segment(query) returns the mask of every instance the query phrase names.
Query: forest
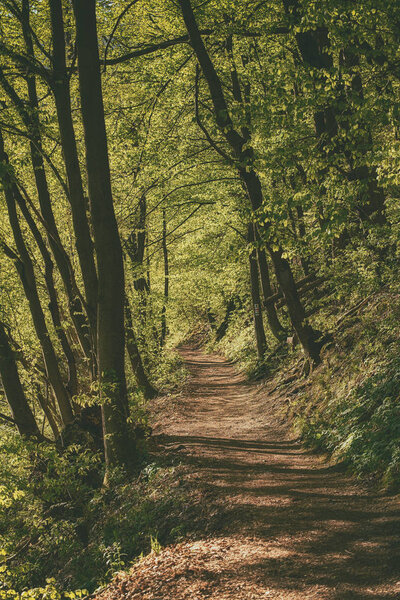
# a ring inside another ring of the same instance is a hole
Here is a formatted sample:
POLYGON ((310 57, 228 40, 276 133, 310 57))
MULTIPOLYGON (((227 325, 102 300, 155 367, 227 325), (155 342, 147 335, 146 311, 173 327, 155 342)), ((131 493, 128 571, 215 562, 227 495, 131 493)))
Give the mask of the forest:
POLYGON ((143 600, 218 599, 357 600, 400 599, 400 1, 391 0, 0 0, 0 593, 0 600, 90 598, 143 600))

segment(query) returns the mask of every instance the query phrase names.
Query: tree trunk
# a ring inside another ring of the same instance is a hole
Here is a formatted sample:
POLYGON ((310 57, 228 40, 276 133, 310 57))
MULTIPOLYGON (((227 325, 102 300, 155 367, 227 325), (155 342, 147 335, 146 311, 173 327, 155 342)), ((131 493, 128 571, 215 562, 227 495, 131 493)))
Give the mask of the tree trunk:
POLYGON ((208 317, 211 325, 211 318, 214 318, 214 326, 212 326, 212 329, 216 329, 215 334, 215 338, 216 342, 221 341, 226 334, 229 326, 229 322, 231 317, 234 312, 236 307, 242 306, 241 300, 239 296, 235 296, 230 298, 227 304, 224 318, 218 327, 219 328, 215 328, 215 318, 211 313, 209 308, 207 311, 208 317))
MULTIPOLYGON (((11 257, 14 261, 29 304, 35 330, 42 349, 47 374, 55 394, 63 422, 65 426, 73 421, 73 414, 69 396, 63 382, 59 368, 56 354, 48 331, 45 318, 38 293, 33 265, 23 237, 19 222, 14 194, 15 185, 6 171, 3 177, 4 191, 10 224, 19 257, 11 252, 11 257)), ((5 153, 3 140, 0 132, 0 161, 8 165, 8 158, 5 153)))
POLYGON ((263 294, 264 302, 268 323, 272 333, 277 340, 281 341, 285 335, 285 331, 280 322, 277 313, 275 303, 266 303, 267 298, 273 295, 270 279, 268 263, 264 249, 258 248, 257 250, 258 264, 260 272, 261 285, 263 294))
POLYGON ((25 200, 16 185, 13 186, 14 196, 35 240, 43 259, 45 267, 44 275, 49 297, 49 309, 55 330, 67 361, 68 369, 68 390, 71 398, 78 394, 78 381, 75 357, 66 334, 62 325, 57 293, 53 276, 54 266, 49 252, 38 228, 26 204, 25 200))
POLYGON ((163 234, 162 245, 164 265, 164 301, 162 310, 161 321, 161 347, 165 346, 164 345, 167 334, 167 307, 169 295, 169 261, 167 243, 167 230, 166 211, 164 208, 163 213, 163 234))
MULTIPOLYGON (((282 258, 283 251, 280 247, 276 252, 271 246, 266 245, 271 258, 277 280, 281 288, 288 310, 291 321, 300 342, 307 356, 309 356, 314 363, 318 364, 320 360, 319 355, 320 346, 315 341, 320 337, 320 333, 314 330, 306 321, 305 311, 297 291, 295 280, 290 265, 287 260, 282 258)), ((246 185, 253 210, 255 214, 262 204, 262 192, 261 183, 257 175, 253 170, 249 172, 242 170, 242 177, 246 185)), ((260 233, 269 227, 269 225, 264 224, 260 229, 260 233)))
POLYGON ((51 20, 53 52, 53 78, 52 85, 55 101, 62 148, 65 163, 74 230, 76 238, 76 246, 80 264, 85 291, 86 308, 91 330, 92 344, 95 352, 96 348, 97 324, 97 288, 98 284, 93 245, 88 220, 75 134, 71 108, 71 100, 69 82, 66 65, 65 50, 65 36, 63 20, 62 0, 49 0, 51 20))
MULTIPOLYGON (((240 178, 246 190, 253 213, 257 216, 257 212, 261 208, 263 199, 261 182, 254 168, 254 151, 248 143, 248 136, 246 132, 244 136, 235 130, 223 90, 222 84, 204 44, 193 11, 190 0, 178 0, 193 49, 208 85, 214 108, 215 118, 217 124, 233 152, 240 178)), ((297 292, 293 293, 292 283, 295 291, 294 279, 289 264, 285 260, 284 270, 280 259, 282 251, 276 253, 269 249, 277 277, 286 300, 291 306, 288 313, 294 317, 293 325, 296 331, 305 351, 313 361, 318 362, 319 356, 314 346, 313 341, 317 335, 310 325, 304 323, 305 317, 304 310, 297 292), (285 273, 284 278, 281 273, 285 273)), ((268 238, 269 223, 264 223, 260 228, 260 235, 268 238)))
POLYGON ((11 411, 12 417, 21 436, 41 438, 42 437, 31 409, 29 405, 22 386, 19 375, 14 355, 6 332, 3 323, 0 322, 0 374, 6 397, 8 403, 11 411))
MULTIPOLYGON (((39 119, 39 106, 35 76, 30 73, 26 77, 30 109, 26 109, 25 102, 20 98, 15 90, 5 77, 3 72, 0 68, 1 83, 20 115, 30 135, 30 149, 33 171, 38 194, 41 213, 45 224, 48 240, 64 285, 68 300, 70 314, 78 335, 82 350, 86 356, 90 359, 91 351, 88 327, 79 291, 75 279, 70 259, 62 244, 56 224, 52 207, 42 153, 42 143, 39 119)), ((26 48, 28 56, 34 61, 34 51, 29 20, 30 13, 29 0, 22 0, 22 16, 21 20, 26 48)))
POLYGON ((299 340, 305 352, 316 365, 320 362, 320 355, 321 343, 318 341, 322 334, 312 328, 307 321, 304 308, 301 302, 291 268, 287 260, 282 257, 282 250, 275 251, 269 250, 278 282, 282 290, 288 310, 290 318, 299 340))
POLYGON ((132 455, 133 451, 127 421, 129 414, 126 385, 124 357, 125 349, 124 310, 125 293, 123 255, 113 203, 100 70, 96 19, 95 0, 74 0, 73 4, 76 22, 76 34, 81 107, 85 138, 86 158, 90 204, 98 272, 98 312, 97 337, 98 361, 106 464, 107 468, 106 481, 110 468, 121 466, 128 467, 136 457, 132 455))
POLYGON ((157 392, 150 382, 146 374, 140 354, 134 332, 133 325, 132 314, 128 299, 126 296, 125 303, 126 329, 126 346, 133 373, 136 378, 139 387, 143 389, 145 397, 149 399, 154 398, 157 394, 157 392))
POLYGON ((250 274, 251 292, 253 313, 258 359, 263 360, 265 353, 267 349, 267 345, 264 327, 261 302, 258 265, 257 260, 257 251, 255 246, 254 223, 248 223, 248 242, 250 246, 249 262, 250 268, 250 274))
POLYGON ((140 313, 139 313, 141 324, 145 327, 147 316, 147 302, 150 289, 145 275, 144 266, 144 260, 146 236, 146 221, 147 205, 146 196, 142 195, 139 203, 138 210, 135 221, 135 225, 125 245, 127 254, 130 260, 131 266, 133 270, 133 282, 134 288, 138 295, 139 301, 140 313))
MULTIPOLYGON (((38 107, 33 102, 32 107, 35 112, 26 110, 24 103, 4 76, 4 73, 0 67, 0 81, 5 91, 17 109, 31 137, 30 148, 32 165, 40 206, 41 214, 46 230, 48 241, 63 282, 68 300, 69 313, 74 324, 83 353, 90 359, 91 354, 90 341, 88 334, 88 328, 78 288, 75 279, 70 259, 63 246, 56 225, 49 193, 43 159, 41 152, 42 147, 39 126, 36 117, 38 107)), ((31 96, 37 90, 34 81, 30 76, 28 80, 28 87, 31 96)))

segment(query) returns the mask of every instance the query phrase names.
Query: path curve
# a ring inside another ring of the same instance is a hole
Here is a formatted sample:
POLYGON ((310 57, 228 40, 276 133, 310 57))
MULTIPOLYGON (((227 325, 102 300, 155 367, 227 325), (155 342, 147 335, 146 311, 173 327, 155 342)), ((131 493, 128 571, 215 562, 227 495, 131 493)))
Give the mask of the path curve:
POLYGON ((300 600, 364 600, 373 599, 400 600, 400 518, 398 498, 384 498, 367 491, 353 479, 326 465, 323 460, 307 452, 281 423, 277 404, 255 385, 247 383, 231 364, 219 356, 202 354, 199 350, 184 348, 181 352, 191 376, 186 391, 173 416, 159 423, 155 433, 162 433, 165 446, 179 449, 182 460, 191 464, 199 485, 205 486, 220 511, 217 532, 198 541, 182 543, 164 550, 159 556, 148 556, 130 576, 126 584, 130 600, 248 600, 269 599, 300 600))

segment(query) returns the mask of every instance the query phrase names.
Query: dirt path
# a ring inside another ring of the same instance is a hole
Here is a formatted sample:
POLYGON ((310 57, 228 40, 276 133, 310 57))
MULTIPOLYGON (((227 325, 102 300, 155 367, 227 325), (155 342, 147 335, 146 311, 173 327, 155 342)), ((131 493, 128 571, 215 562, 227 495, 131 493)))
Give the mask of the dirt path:
POLYGON ((146 558, 122 584, 121 591, 133 600, 202 600, 208 598, 223 600, 280 599, 295 600, 400 599, 400 513, 397 498, 383 498, 368 492, 347 476, 328 467, 318 458, 307 453, 293 438, 279 421, 276 403, 257 390, 257 386, 246 383, 233 366, 220 357, 205 355, 196 350, 184 349, 182 353, 191 375, 187 391, 174 418, 159 423, 157 433, 162 433, 165 445, 180 449, 182 460, 191 464, 199 484, 206 486, 212 500, 221 510, 217 534, 205 535, 204 540, 183 543, 146 558))

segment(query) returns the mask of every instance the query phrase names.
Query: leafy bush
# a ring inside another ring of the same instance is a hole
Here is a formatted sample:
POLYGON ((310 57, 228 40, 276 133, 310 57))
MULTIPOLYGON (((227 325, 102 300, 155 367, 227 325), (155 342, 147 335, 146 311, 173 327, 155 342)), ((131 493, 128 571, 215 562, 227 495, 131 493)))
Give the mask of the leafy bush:
POLYGON ((0 546, 3 558, 8 557, 9 566, 1 574, 2 585, 0 599, 45 598, 56 600, 72 597, 57 591, 61 589, 87 589, 91 591, 109 580, 114 572, 120 570, 140 554, 150 552, 155 545, 174 541, 192 527, 189 502, 184 488, 179 483, 179 468, 160 465, 153 460, 145 465, 138 479, 128 480, 116 472, 109 490, 99 489, 103 473, 99 455, 75 444, 60 454, 54 447, 24 442, 6 427, 1 437, 0 456, 0 478, 3 483, 0 487, 0 546), (45 585, 48 578, 54 578, 57 587, 52 580, 45 585))
POLYGON ((88 595, 88 590, 77 590, 73 592, 69 591, 60 591, 58 588, 54 579, 48 578, 45 585, 41 587, 28 589, 21 592, 16 591, 10 587, 8 581, 9 571, 6 564, 4 564, 6 557, 4 551, 0 551, 0 572, 2 577, 0 581, 0 600, 77 600, 88 595))

